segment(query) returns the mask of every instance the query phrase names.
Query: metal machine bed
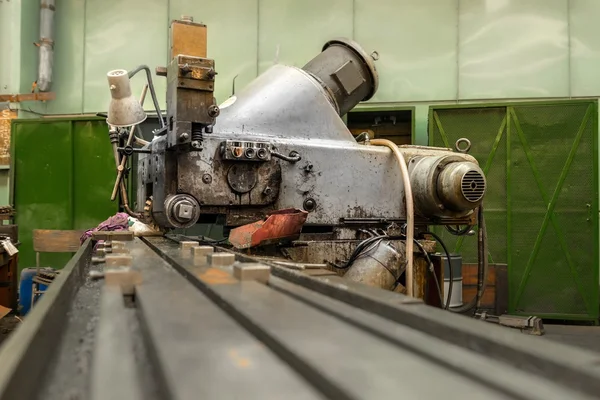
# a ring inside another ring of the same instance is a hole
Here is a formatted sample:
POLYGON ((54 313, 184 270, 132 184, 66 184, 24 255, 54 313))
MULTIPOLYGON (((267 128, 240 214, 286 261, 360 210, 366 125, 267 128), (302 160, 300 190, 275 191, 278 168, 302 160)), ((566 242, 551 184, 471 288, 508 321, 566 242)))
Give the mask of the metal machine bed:
MULTIPOLYGON (((93 243, 88 239, 19 328, 0 350, 0 399, 344 399, 435 398, 460 399, 575 399, 596 398, 600 392, 600 356, 424 305, 423 301, 331 276, 316 277, 235 252, 235 265, 219 265, 215 256, 211 265, 194 257, 188 249, 182 249, 178 237, 137 238, 124 244, 120 256, 131 257, 129 280, 97 279, 104 264, 92 263, 93 243), (244 271, 260 270, 260 275, 245 275, 244 271)), ((212 243, 217 255, 231 252, 212 243)))

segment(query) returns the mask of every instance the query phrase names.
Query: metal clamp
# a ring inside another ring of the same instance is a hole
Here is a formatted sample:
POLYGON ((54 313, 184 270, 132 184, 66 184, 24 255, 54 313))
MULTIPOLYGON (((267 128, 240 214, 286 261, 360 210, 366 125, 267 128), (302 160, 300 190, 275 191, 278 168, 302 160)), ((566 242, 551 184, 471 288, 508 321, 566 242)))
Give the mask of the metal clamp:
POLYGON ((462 153, 468 153, 471 147, 471 142, 466 138, 461 138, 456 141, 455 146, 456 151, 462 153), (460 145, 464 144, 464 147, 460 145))

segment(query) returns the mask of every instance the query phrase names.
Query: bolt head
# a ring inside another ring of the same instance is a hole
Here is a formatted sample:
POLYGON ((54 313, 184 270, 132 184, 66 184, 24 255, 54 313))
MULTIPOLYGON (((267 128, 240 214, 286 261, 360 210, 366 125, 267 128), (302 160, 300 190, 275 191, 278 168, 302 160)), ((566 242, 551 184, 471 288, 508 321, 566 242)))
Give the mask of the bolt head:
POLYGON ((212 176, 209 174, 204 174, 202 177, 202 181, 206 184, 208 184, 212 182, 212 176))
POLYGON ((263 191, 263 194, 267 196, 271 194, 272 193, 272 189, 270 187, 266 187, 263 191))
POLYGON ((314 199, 310 198, 305 200, 303 206, 305 210, 310 212, 316 208, 316 202, 314 199))
POLYGON ((209 106, 207 111, 209 116, 212 118, 213 118, 217 117, 220 113, 220 111, 219 107, 215 105, 210 105, 212 106, 209 106))
POLYGON ((192 215, 193 210, 193 206, 189 204, 178 204, 176 207, 176 213, 177 217, 184 220, 189 219, 192 215))

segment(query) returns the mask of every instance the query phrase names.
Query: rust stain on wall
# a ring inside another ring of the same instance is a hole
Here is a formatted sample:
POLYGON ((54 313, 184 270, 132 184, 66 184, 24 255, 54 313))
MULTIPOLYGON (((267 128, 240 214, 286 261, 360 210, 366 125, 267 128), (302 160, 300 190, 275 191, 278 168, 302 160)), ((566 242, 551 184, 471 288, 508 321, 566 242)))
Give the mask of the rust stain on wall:
POLYGON ((11 127, 11 120, 17 117, 17 112, 9 110, 4 110, 0 112, 0 165, 10 165, 10 149, 11 127))

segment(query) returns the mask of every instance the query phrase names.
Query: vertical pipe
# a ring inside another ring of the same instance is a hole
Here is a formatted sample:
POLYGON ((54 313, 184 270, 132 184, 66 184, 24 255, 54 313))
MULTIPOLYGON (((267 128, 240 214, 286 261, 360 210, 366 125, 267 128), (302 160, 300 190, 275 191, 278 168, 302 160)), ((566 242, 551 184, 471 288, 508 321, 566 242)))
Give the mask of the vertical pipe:
POLYGON ((55 8, 55 0, 40 0, 40 22, 39 61, 37 85, 40 91, 43 92, 49 91, 52 83, 53 55, 53 47, 54 43, 53 38, 54 16, 55 8))

